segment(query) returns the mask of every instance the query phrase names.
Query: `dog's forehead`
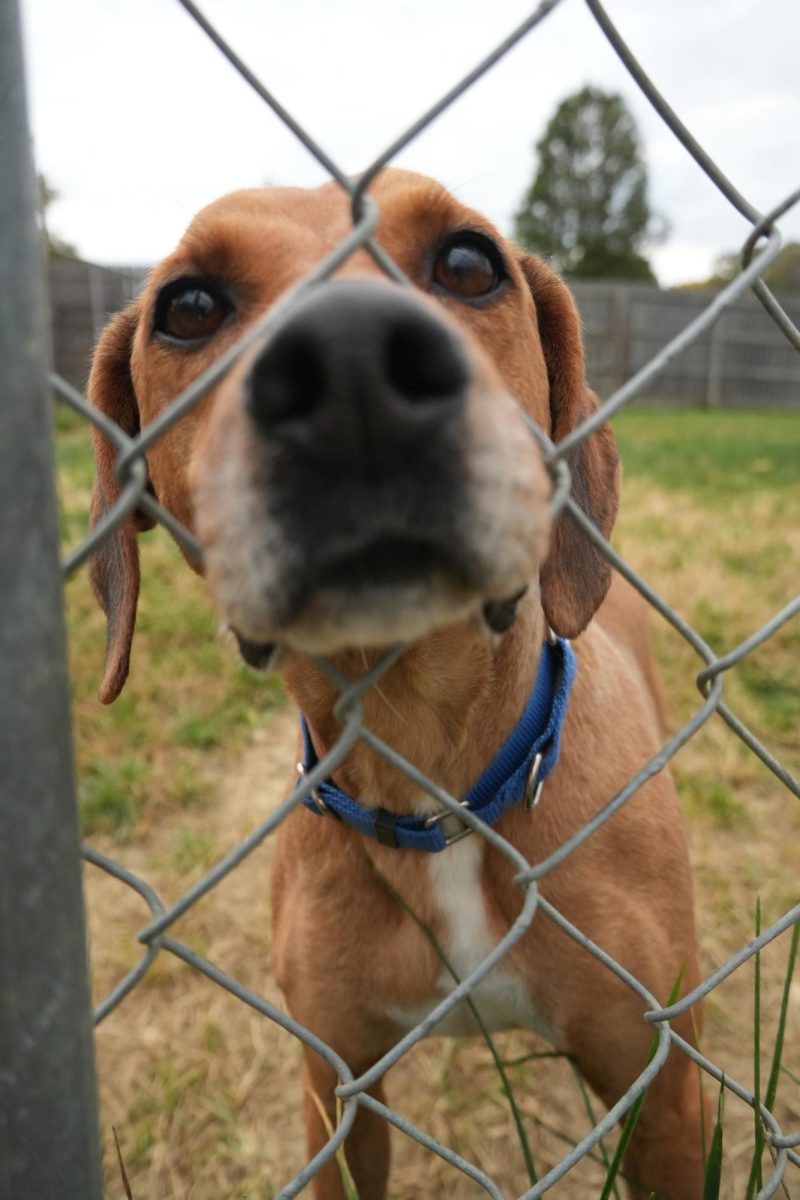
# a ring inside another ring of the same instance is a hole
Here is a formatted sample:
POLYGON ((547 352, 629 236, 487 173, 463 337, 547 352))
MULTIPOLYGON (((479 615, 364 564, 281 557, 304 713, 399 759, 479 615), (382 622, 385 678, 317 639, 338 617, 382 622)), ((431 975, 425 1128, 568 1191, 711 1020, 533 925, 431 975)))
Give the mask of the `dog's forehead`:
POLYGON ((380 212, 377 237, 391 253, 396 246, 398 254, 403 246, 430 244, 451 231, 462 229, 480 230, 497 243, 503 244, 505 240, 500 233, 484 215, 466 205, 454 196, 441 184, 425 176, 401 170, 390 170, 384 172, 370 189, 370 193, 378 203, 380 212))
MULTIPOLYGON (((306 261, 309 268, 337 246, 352 230, 351 198, 335 181, 314 189, 279 187, 241 190, 225 195, 200 211, 191 223, 175 253, 162 266, 167 273, 188 260, 200 263, 209 271, 222 271, 235 259, 270 256, 272 270, 280 270, 283 256, 291 256, 294 272, 300 262, 306 261)), ((485 217, 461 203, 436 181, 412 172, 394 169, 384 171, 368 189, 380 208, 376 237, 390 253, 401 259, 411 250, 432 244, 451 229, 466 228, 481 229, 500 242, 503 238, 485 217)))
MULTIPOLYGON (((518 249, 506 241, 486 217, 462 203, 441 184, 425 176, 402 170, 383 170, 368 188, 379 209, 375 240, 430 302, 441 306, 447 317, 471 343, 472 353, 495 365, 510 392, 542 422, 548 420, 546 370, 537 331, 536 306, 524 273, 518 249), (431 296, 430 279, 437 251, 446 246, 449 235, 464 231, 481 232, 501 248, 511 285, 492 306, 476 307, 446 295, 431 296)), ((353 232, 352 198, 339 184, 332 182, 315 189, 275 187, 235 191, 215 201, 196 215, 176 250, 152 272, 141 307, 135 357, 142 376, 150 359, 152 315, 163 287, 185 277, 205 277, 215 280, 234 296, 240 322, 251 322, 293 289, 353 232)), ((358 249, 335 269, 335 276, 385 278, 385 273, 366 249, 358 249)), ((170 371, 188 373, 202 362, 207 365, 217 343, 179 364, 174 355, 170 371)))

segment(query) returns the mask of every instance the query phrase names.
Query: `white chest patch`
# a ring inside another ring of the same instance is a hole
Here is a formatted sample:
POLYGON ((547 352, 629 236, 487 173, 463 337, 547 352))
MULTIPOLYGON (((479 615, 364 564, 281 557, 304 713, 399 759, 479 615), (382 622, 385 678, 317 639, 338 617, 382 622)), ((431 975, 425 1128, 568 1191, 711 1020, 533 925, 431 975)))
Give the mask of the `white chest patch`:
MULTIPOLYGON (((497 940, 490 934, 480 878, 482 847, 476 835, 450 846, 445 852, 426 856, 424 863, 435 905, 442 915, 446 933, 442 939, 442 948, 459 979, 464 980, 491 952, 497 940)), ((530 1029, 553 1041, 553 1030, 537 1014, 522 980, 505 967, 503 960, 472 990, 471 997, 491 1033, 514 1028, 530 1029)), ((455 981, 443 965, 434 992, 426 1003, 412 1008, 389 1007, 388 1016, 405 1030, 413 1028, 456 987, 455 981)), ((467 1003, 462 1002, 434 1028, 435 1035, 462 1036, 480 1032, 467 1003)))

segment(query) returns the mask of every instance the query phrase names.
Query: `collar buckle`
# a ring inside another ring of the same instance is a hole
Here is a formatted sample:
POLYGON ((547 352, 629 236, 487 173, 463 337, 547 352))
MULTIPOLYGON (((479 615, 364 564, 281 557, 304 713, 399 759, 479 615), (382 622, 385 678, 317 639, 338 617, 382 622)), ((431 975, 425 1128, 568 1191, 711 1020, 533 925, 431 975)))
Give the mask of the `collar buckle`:
MULTIPOLYGON (((398 816, 381 809, 368 808, 344 793, 329 778, 309 792, 302 803, 313 813, 334 817, 351 827, 388 845, 434 852, 442 850, 467 836, 474 829, 464 821, 467 809, 492 827, 507 809, 523 800, 525 811, 530 812, 540 803, 544 781, 556 766, 569 695, 577 664, 569 642, 547 629, 533 689, 517 725, 464 800, 452 802, 452 807, 439 808, 428 814, 398 816)), ((307 722, 301 713, 303 761, 297 765, 299 784, 318 763, 307 722)))
MULTIPOLYGON (((454 825, 459 826, 448 833, 446 829, 442 828, 446 848, 474 832, 472 828, 460 821, 458 814, 448 808, 443 808, 431 815, 424 821, 424 828, 428 830, 445 821, 448 817, 453 818, 454 825)), ((462 800, 458 802, 462 808, 469 808, 467 802, 462 800)))

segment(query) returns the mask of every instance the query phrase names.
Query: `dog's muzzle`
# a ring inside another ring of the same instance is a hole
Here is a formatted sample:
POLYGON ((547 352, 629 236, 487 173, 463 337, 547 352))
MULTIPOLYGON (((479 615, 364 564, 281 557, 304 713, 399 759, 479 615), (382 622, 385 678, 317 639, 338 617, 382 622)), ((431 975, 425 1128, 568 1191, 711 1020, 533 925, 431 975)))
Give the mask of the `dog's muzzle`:
POLYGON ((269 477, 265 498, 271 520, 279 525, 292 552, 284 580, 283 620, 291 621, 319 589, 347 592, 399 587, 439 572, 461 585, 469 585, 471 567, 460 530, 468 503, 464 494, 463 421, 471 370, 459 337, 406 290, 366 281, 339 281, 319 287, 297 308, 254 363, 245 383, 245 405, 269 458, 269 477))
MULTIPOLYGON (((216 435, 220 469, 204 472, 197 515, 210 581, 225 615, 245 646, 284 641, 298 649, 325 653, 337 648, 410 640, 519 592, 530 579, 531 554, 511 504, 528 486, 522 466, 515 482, 503 474, 502 449, 482 446, 471 425, 475 395, 489 396, 459 330, 413 289, 362 278, 321 284, 295 303, 237 381, 238 393, 216 435), (507 532, 505 552, 494 529, 507 532)), ((512 622, 513 610, 490 606, 490 629, 512 622)))
POLYGON ((273 445, 291 453, 297 466, 306 461, 330 480, 364 477, 372 481, 414 467, 406 458, 432 443, 443 451, 442 437, 462 413, 472 371, 460 338, 408 290, 371 281, 338 281, 321 285, 298 304, 252 366, 246 384, 246 404, 258 429, 273 445))

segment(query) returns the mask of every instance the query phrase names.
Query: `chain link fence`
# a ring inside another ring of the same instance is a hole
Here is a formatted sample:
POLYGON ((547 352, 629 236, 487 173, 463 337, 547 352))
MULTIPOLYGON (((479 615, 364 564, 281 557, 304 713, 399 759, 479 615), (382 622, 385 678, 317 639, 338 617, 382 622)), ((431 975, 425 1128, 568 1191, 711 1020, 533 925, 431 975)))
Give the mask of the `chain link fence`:
MULTIPOLYGON (((777 220, 800 199, 800 188, 762 215, 731 183, 654 87, 597 0, 586 0, 587 8, 643 94, 718 190, 753 226, 742 250, 742 271, 706 308, 602 404, 600 411, 555 446, 532 425, 554 483, 552 512, 565 512, 697 654, 700 699, 696 712, 602 810, 544 861, 528 862, 511 844, 374 735, 362 722, 361 699, 395 660, 397 649, 355 684, 346 682, 330 662, 318 662, 341 692, 336 711, 342 727, 341 737, 285 802, 180 898, 166 903, 145 880, 91 847, 83 847, 84 860, 139 894, 152 915, 138 936, 143 948, 139 962, 95 1010, 95 1023, 104 1020, 142 980, 159 955, 172 954, 316 1051, 338 1076, 342 1113, 326 1145, 279 1193, 284 1199, 297 1195, 342 1145, 360 1107, 371 1110, 468 1177, 493 1198, 502 1194, 483 1171, 370 1095, 367 1089, 461 1002, 524 935, 532 920, 551 922, 643 999, 658 1042, 656 1053, 627 1092, 572 1150, 519 1198, 529 1200, 544 1195, 607 1135, 647 1089, 670 1054, 683 1054, 747 1105, 760 1105, 755 1095, 671 1029, 670 1021, 691 1008, 774 939, 800 921, 800 903, 725 962, 679 1002, 663 1008, 647 990, 540 894, 539 883, 618 812, 645 782, 662 770, 712 716, 716 713, 793 795, 800 799, 800 784, 725 702, 725 675, 800 612, 799 596, 722 658, 612 549, 571 497, 567 456, 606 421, 640 395, 661 370, 715 324, 738 297, 752 290, 791 346, 800 353, 800 332, 760 278, 781 249, 777 220), (519 917, 484 962, 366 1073, 355 1079, 347 1063, 312 1032, 205 959, 171 933, 176 921, 240 864, 342 763, 358 740, 374 749, 511 862, 524 903, 519 917)), ((37 1010, 39 1033, 47 1007, 41 984, 47 976, 51 988, 73 987, 68 1004, 59 1006, 73 1026, 47 1030, 64 1070, 51 1070, 49 1154, 64 1150, 61 1195, 94 1197, 101 1195, 90 1142, 97 1137, 89 1055, 67 1063, 61 1043, 80 1044, 86 990, 80 951, 81 905, 68 885, 69 904, 60 889, 55 909, 72 930, 69 956, 49 957, 50 933, 31 927, 15 946, 15 995, 26 998, 14 1010, 23 1030, 22 1008, 37 1010), (76 1167, 75 1145, 87 1148, 88 1167, 76 1167), (84 1079, 83 1095, 76 1094, 76 1078, 84 1079), (57 1131, 69 1110, 68 1130, 57 1131)), ((295 291, 295 299, 332 275, 356 250, 365 249, 390 278, 407 281, 373 237, 378 213, 368 189, 380 170, 523 38, 531 36, 560 0, 545 0, 516 30, 397 139, 354 182, 281 105, 190 0, 178 0, 245 81, 280 118, 351 198, 353 230, 295 291)), ((60 400, 98 428, 118 449, 117 469, 124 486, 118 503, 62 566, 64 578, 80 568, 119 524, 138 508, 162 523, 195 556, 200 552, 193 538, 146 490, 145 452, 189 411, 252 343, 269 336, 272 319, 268 314, 137 437, 128 437, 62 379, 51 375, 50 384, 60 400)), ((757 1197, 774 1197, 800 1165, 800 1130, 782 1130, 772 1112, 759 1106, 774 1167, 757 1197)), ((38 803, 57 779, 69 778, 68 711, 58 698, 34 709, 35 725, 11 747, 40 747, 42 722, 56 729, 62 756, 38 782, 38 803)), ((2 205, 3 234, 23 227, 32 213, 32 195, 23 188, 2 205)), ((35 870, 18 836, 7 860, 5 899, 22 893, 20 870, 35 870)), ((39 1195, 24 1172, 32 1166, 18 1158, 3 1195, 39 1195)), ((35 392, 45 346, 22 346, 28 387, 35 392)), ((47 829, 67 829, 65 854, 70 854, 73 819, 62 802, 47 829)), ((24 176, 24 136, 2 132, 14 142, 24 176)), ((34 445, 42 430, 31 427, 17 432, 34 445)), ((27 311, 34 329, 40 318, 35 297, 27 311)), ((25 340, 19 335, 4 347, 10 357, 25 340)), ((41 862, 58 871, 52 848, 41 862)), ((42 697, 25 694, 25 704, 40 705, 42 697)), ((26 538, 37 513, 27 510, 26 538)), ((18 704, 9 716, 25 725, 18 704)), ((35 273, 34 257, 18 267, 35 273)), ((31 663, 42 652, 30 645, 31 663)), ((13 36, 6 54, 17 54, 13 36)), ((30 831, 33 845, 45 835, 30 831)), ((27 581, 20 564, 19 586, 27 581)))

